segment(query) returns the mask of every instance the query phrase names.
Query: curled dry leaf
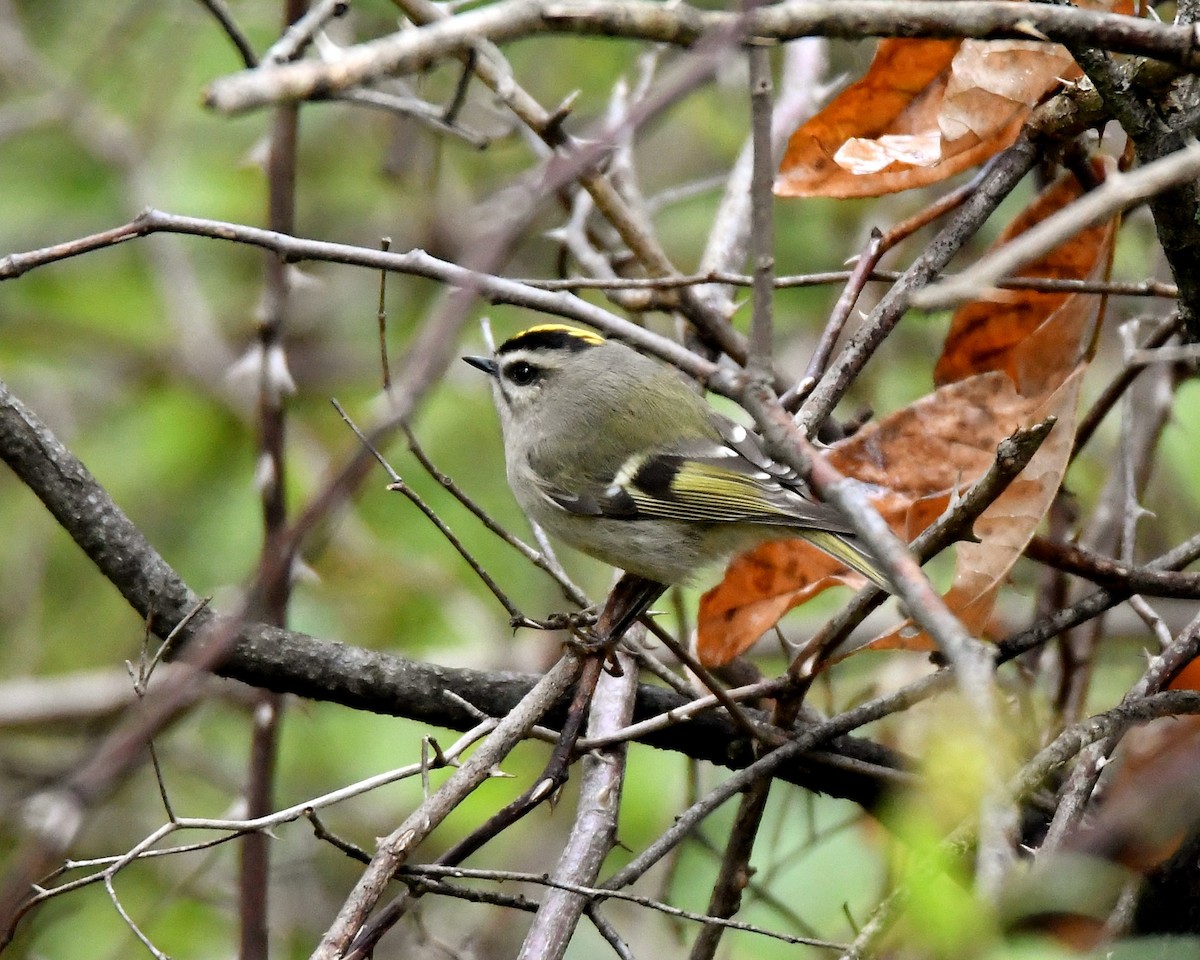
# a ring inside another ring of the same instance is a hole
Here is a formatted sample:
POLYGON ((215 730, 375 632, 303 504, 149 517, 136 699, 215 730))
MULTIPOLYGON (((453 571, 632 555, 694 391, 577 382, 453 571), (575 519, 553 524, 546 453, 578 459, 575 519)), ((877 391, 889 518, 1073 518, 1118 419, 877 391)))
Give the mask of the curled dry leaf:
MULTIPOLYGON (((1002 371, 1017 394, 1030 400, 1030 423, 1055 415, 1057 426, 1022 473, 976 521, 973 529, 980 542, 957 544, 954 580, 944 600, 973 634, 985 633, 997 591, 1030 540, 1061 484, 1074 442, 1081 377, 1092 352, 1102 305, 1100 296, 1026 291, 1010 293, 1001 303, 969 303, 956 313, 935 371, 935 382, 969 383, 985 373, 1002 371)), ((1090 280, 1108 274, 1117 221, 1083 230, 1022 272, 1026 276, 1090 280)), ((998 241, 1000 246, 1078 198, 1082 190, 1074 175, 1058 180, 1013 222, 998 241)), ((873 646, 930 649, 932 641, 905 623, 878 638, 873 646)), ((1091 174, 1101 183, 1107 171, 1103 161, 1094 161, 1091 174)))
MULTIPOLYGON (((983 474, 993 462, 997 445, 1018 429, 1044 419, 1047 405, 1021 395, 1006 374, 991 371, 947 385, 829 448, 828 459, 840 472, 872 486, 871 500, 895 533, 910 541, 945 511, 954 496, 983 474)), ((789 610, 827 588, 841 583, 862 584, 861 579, 801 539, 766 544, 733 559, 720 583, 702 597, 699 610, 697 653, 706 665, 719 665, 742 653, 789 610)), ((975 522, 977 535, 1003 536, 1003 548, 1009 567, 1014 560, 1015 537, 1004 535, 1003 524, 986 520, 994 505, 975 522)), ((963 587, 968 602, 978 598, 989 565, 970 555, 969 584, 963 587)), ((927 640, 903 624, 881 644, 926 650, 927 640)), ((1040 450, 1018 481, 1034 470, 1044 474, 1040 450)), ((1041 449, 1051 445, 1060 432, 1057 426, 1041 449)), ((959 557, 964 549, 982 545, 961 543, 959 557)))
POLYGON ((953 151, 945 151, 937 119, 959 41, 923 40, 883 40, 867 72, 791 135, 774 188, 780 196, 813 196, 850 197, 873 196, 935 182, 979 162, 1014 139, 1020 125, 1007 132, 1008 140, 981 148, 977 137, 964 138, 953 151))
MULTIPOLYGON (((882 41, 867 72, 792 134, 776 180, 776 193, 782 196, 868 197, 932 184, 979 164, 1012 143, 1035 105, 1064 80, 1078 77, 1079 70, 1063 46, 1035 41, 955 41, 891 39, 882 41)), ((1131 0, 1099 1, 1080 5, 1132 14, 1131 0)))
POLYGON ((979 141, 986 141, 1018 117, 1025 119, 1034 103, 1063 80, 1079 72, 1067 50, 1061 46, 1031 41, 988 41, 964 40, 956 53, 944 93, 938 120, 938 128, 946 143, 956 143, 973 134, 979 141))
MULTIPOLYGON (((1053 380, 1081 360, 1092 344, 1085 333, 1093 328, 1097 303, 1096 296, 1074 296, 1068 293, 1019 290, 1002 292, 999 300, 968 303, 956 312, 934 372, 934 384, 947 384, 981 371, 1004 370, 1027 396, 1053 389, 1053 380)), ((1022 277, 1081 280, 1095 280, 1107 274, 1110 259, 1101 252, 1111 251, 1116 222, 1110 221, 1084 230, 1020 272, 1022 277)), ((1060 178, 1010 224, 995 245, 1001 246, 1079 198, 1083 192, 1075 176, 1060 178)), ((1090 170, 1097 184, 1106 178, 1106 165, 1097 158, 1090 170)))
MULTIPOLYGON (((975 521, 973 529, 978 541, 957 543, 953 583, 943 599, 971 634, 978 636, 986 632, 997 593, 1036 530, 1061 485, 1074 440, 1080 385, 1085 366, 1081 364, 1052 395, 1043 399, 1023 397, 1005 375, 992 373, 976 375, 951 386, 961 386, 996 376, 1005 384, 1013 410, 1022 409, 1022 427, 1054 416, 1058 422, 1028 464, 1003 493, 975 521)), ((871 642, 874 648, 934 650, 933 640, 906 621, 871 642)), ((987 462, 977 476, 991 464, 990 455, 987 462)), ((989 450, 994 455, 995 443, 989 450)))
MULTIPOLYGON (((970 304, 955 316, 938 366, 940 386, 934 392, 830 448, 828 458, 839 471, 871 486, 871 499, 895 532, 910 540, 941 514, 953 497, 980 477, 992 464, 999 441, 1053 414, 1059 422, 1024 471, 974 523, 979 543, 957 544, 954 582, 945 600, 973 632, 982 633, 990 616, 996 592, 1028 542, 1060 486, 1073 442, 1079 388, 1101 311, 1102 298, 1092 294, 1048 294, 1019 290, 1002 304, 970 304)), ((802 539, 766 545, 732 560, 723 581, 702 597, 698 619, 697 653, 708 666, 723 663, 747 649, 788 610, 835 583, 860 582, 802 539)), ((1109 266, 1115 223, 1084 231, 1028 269, 1029 275, 1087 278, 1103 274, 1109 266)), ((1082 190, 1073 177, 1049 187, 1003 236, 1001 244, 1077 198, 1082 190)), ((929 649, 929 640, 905 622, 876 640, 879 646, 929 649)), ((1093 172, 1102 180, 1104 167, 1097 165, 1093 172)))

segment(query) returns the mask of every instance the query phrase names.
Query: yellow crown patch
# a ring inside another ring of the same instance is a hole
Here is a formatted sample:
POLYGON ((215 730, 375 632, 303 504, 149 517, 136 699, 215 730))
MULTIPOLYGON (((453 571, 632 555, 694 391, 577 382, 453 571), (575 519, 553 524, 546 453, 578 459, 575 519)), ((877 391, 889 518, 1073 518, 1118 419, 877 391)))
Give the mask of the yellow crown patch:
POLYGON ((577 338, 593 346, 602 344, 605 338, 597 332, 565 324, 549 323, 532 326, 518 333, 513 339, 519 338, 534 334, 560 334, 577 338))
POLYGON ((604 344, 606 339, 594 331, 563 324, 541 324, 529 328, 517 334, 501 345, 497 352, 503 354, 524 349, 565 349, 573 352, 584 350, 604 344))

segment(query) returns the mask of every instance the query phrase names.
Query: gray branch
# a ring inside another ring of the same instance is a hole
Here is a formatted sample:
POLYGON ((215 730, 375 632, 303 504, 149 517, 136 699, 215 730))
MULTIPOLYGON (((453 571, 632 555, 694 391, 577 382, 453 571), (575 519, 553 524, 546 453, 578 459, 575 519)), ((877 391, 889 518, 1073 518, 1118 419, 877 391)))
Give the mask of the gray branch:
MULTIPOLYGON (((386 715, 401 716, 441 727, 465 731, 479 721, 463 702, 494 716, 504 716, 533 688, 539 677, 521 673, 445 667, 338 643, 259 623, 225 623, 233 636, 217 673, 258 687, 386 715)), ((194 613, 177 638, 178 649, 219 625, 221 618, 207 608, 195 613, 200 600, 148 541, 77 458, 54 435, 0 380, 0 457, 37 496, 98 569, 161 638, 194 613)), ((902 765, 896 755, 867 741, 845 739, 825 746, 829 753, 789 765, 781 776, 808 788, 851 799, 870 809, 880 800, 890 772, 902 765)), ((648 735, 643 742, 725 766, 740 768, 754 762, 753 745, 723 714, 710 713, 648 735)), ((687 701, 671 690, 644 685, 639 688, 633 720, 644 720, 680 706, 687 701)), ((544 722, 552 726, 561 718, 553 712, 544 722)))
MULTIPOLYGON (((631 38, 683 46, 695 44, 701 37, 733 29, 745 14, 684 6, 668 6, 649 0, 503 0, 418 29, 407 30, 345 49, 335 62, 306 61, 249 70, 215 80, 206 93, 206 105, 225 113, 237 113, 287 101, 323 99, 380 78, 419 71, 443 59, 461 54, 482 41, 503 42, 538 34, 559 33, 631 38)), ((993 0, 960 0, 952 5, 936 0, 794 0, 758 10, 750 16, 748 35, 781 41, 814 35, 856 40, 869 36, 996 39, 1043 39, 1147 56, 1188 67, 1197 65, 1197 38, 1193 27, 1085 10, 1033 4, 1014 5, 993 0)))

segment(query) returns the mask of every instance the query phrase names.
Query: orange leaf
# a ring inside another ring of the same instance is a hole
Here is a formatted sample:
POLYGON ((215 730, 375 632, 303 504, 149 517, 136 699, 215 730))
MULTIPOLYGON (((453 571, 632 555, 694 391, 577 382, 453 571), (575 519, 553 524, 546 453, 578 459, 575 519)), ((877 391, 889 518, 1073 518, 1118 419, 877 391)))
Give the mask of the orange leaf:
MULTIPOLYGON (((1035 105, 1063 81, 1080 73, 1066 49, 1058 45, 1031 41, 955 41, 893 39, 881 41, 868 71, 792 134, 774 188, 780 196, 867 197, 936 183, 982 162, 1012 143, 1035 105)), ((1084 6, 1132 14, 1132 0, 1097 1, 1084 6)))
MULTIPOLYGON (((972 303, 955 314, 935 375, 935 381, 966 383, 1002 370, 1018 395, 1030 401, 1029 423, 1054 415, 1058 425, 1018 478, 977 520, 973 529, 981 542, 957 544, 954 582, 943 599, 972 633, 983 635, 990 620, 996 593, 1028 543, 1059 488, 1068 463, 1075 433, 1079 388, 1103 302, 1098 295, 1018 291, 1001 303, 972 303)), ((1027 269, 1027 275, 1086 278, 1106 275, 1110 263, 1116 220, 1082 231, 1027 269)), ((1006 242, 1078 197, 1082 192, 1073 175, 1052 185, 1012 224, 998 243, 1006 242)), ((929 650, 932 641, 905 623, 878 638, 871 646, 929 650)), ((1106 169, 1098 159, 1092 169, 1100 181, 1106 169)))
MULTIPOLYGON (((967 486, 992 463, 997 443, 1031 420, 1032 404, 1018 394, 1004 373, 988 373, 942 388, 829 448, 829 461, 841 471, 877 488, 871 499, 894 531, 910 540, 944 511, 952 491, 967 486)), ((705 665, 720 665, 747 649, 786 612, 836 582, 854 582, 836 562, 803 540, 788 540, 763 545, 733 559, 722 581, 702 597, 698 614, 697 654, 705 665), (833 578, 840 571, 848 581, 833 578)))
POLYGON ((850 197, 875 196, 935 183, 982 162, 1014 141, 1033 104, 1058 80, 1052 78, 1043 89, 1014 101, 998 94, 982 96, 973 79, 984 72, 987 56, 979 52, 979 44, 934 40, 882 40, 868 72, 792 134, 777 178, 776 191, 779 195, 850 197), (965 48, 967 52, 960 77, 957 70, 965 48))
MULTIPOLYGON (((1014 290, 1005 292, 1002 300, 971 302, 956 311, 939 360, 934 371, 934 383, 945 384, 982 371, 1004 370, 1027 396, 1050 390, 1080 361, 1090 344, 1083 334, 1083 328, 1091 329, 1099 303, 1099 295, 1014 290), (1051 326, 1045 322, 1058 311, 1059 315, 1051 326)), ((1023 277, 1093 280, 1107 273, 1116 221, 1110 221, 1082 231, 1021 271, 1023 277)), ((1009 225, 995 245, 1000 247, 1079 198, 1083 192, 1075 176, 1066 176, 1047 189, 1009 225)), ((1092 163, 1097 182, 1105 180, 1106 166, 1098 159, 1092 163)))
POLYGON ((847 572, 839 562, 801 540, 786 540, 766 543, 733 559, 720 583, 701 598, 698 616, 697 654, 702 663, 711 667, 727 663, 750 647, 789 610, 830 586, 843 582, 861 584, 863 578, 847 572))
MULTIPOLYGON (((897 160, 905 171, 924 154, 917 147, 923 141, 941 147, 934 116, 959 42, 932 40, 885 40, 880 43, 868 72, 791 135, 776 183, 776 193, 783 196, 869 196, 889 191, 880 182, 895 180, 898 171, 882 172, 897 160)), ((904 189, 905 184, 889 187, 893 190, 904 189)))
POLYGON ((1168 689, 1175 690, 1200 690, 1200 660, 1192 660, 1181 669, 1168 685, 1168 689))
MULTIPOLYGON (((956 545, 956 562, 953 583, 943 599, 971 634, 983 636, 990 620, 997 591, 1024 550, 1057 493, 1066 469, 1074 441, 1079 390, 1085 366, 1081 364, 1053 395, 1029 409, 1026 423, 1033 424, 1054 415, 1058 422, 1028 464, 1003 493, 975 521, 973 529, 980 542, 961 542, 956 545)), ((925 650, 935 648, 930 638, 906 621, 879 636, 871 645, 875 649, 892 648, 925 650)), ((966 383, 995 374, 980 374, 961 383, 966 383)))
MULTIPOLYGON (((983 633, 992 612, 995 595, 1036 529, 1060 485, 1074 439, 1078 392, 1103 299, 1090 294, 1023 294, 1004 304, 970 305, 971 323, 956 318, 938 369, 944 379, 934 392, 830 448, 828 457, 837 470, 875 488, 870 497, 894 531, 910 540, 942 513, 953 492, 967 488, 993 463, 997 444, 1018 429, 1055 415, 1058 424, 1024 471, 974 524, 980 543, 957 544, 955 578, 945 600, 973 633, 983 633), (976 349, 973 344, 994 342, 995 349, 976 349)), ((746 650, 788 610, 848 575, 829 558, 801 539, 768 544, 733 559, 722 582, 702 596, 698 618, 697 652, 703 663, 717 666, 746 650)), ((1051 252, 1045 264, 1068 264, 1076 276, 1102 275, 1110 260, 1114 223, 1067 241, 1068 252, 1051 252)), ((1013 236, 1069 200, 1070 191, 1055 183, 1008 232, 1013 236)), ((929 639, 905 622, 878 639, 877 645, 928 650, 929 639)))

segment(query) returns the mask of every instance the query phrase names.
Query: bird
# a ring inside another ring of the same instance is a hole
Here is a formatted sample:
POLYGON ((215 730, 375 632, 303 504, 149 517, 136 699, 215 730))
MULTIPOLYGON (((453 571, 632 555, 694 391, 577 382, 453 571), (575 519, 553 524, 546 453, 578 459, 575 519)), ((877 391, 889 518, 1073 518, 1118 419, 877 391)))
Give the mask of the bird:
POLYGON ((508 483, 524 513, 552 536, 590 556, 636 576, 663 586, 690 582, 706 567, 767 541, 801 537, 890 593, 887 579, 838 511, 814 499, 802 479, 791 469, 772 460, 755 434, 713 409, 678 370, 596 331, 550 322, 529 327, 504 342, 491 356, 466 356, 461 359, 489 376, 502 432, 508 483))

